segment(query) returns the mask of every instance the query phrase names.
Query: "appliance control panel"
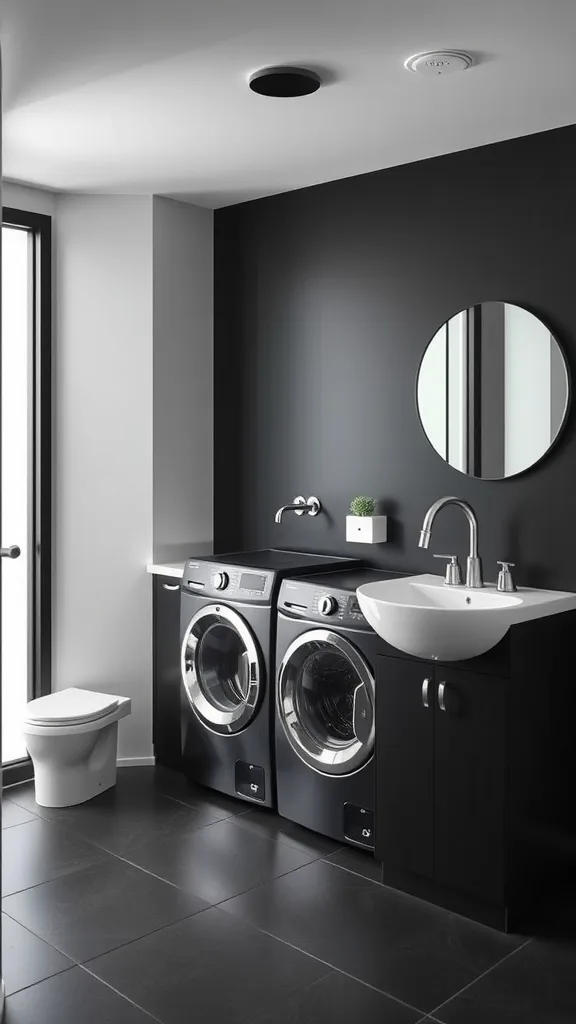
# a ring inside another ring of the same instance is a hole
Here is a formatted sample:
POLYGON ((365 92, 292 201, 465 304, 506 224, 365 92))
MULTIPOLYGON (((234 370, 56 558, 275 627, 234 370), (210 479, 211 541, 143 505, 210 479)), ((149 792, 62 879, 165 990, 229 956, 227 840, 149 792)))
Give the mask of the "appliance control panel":
POLYGON ((355 592, 292 580, 284 580, 281 586, 278 603, 279 610, 291 616, 328 625, 332 623, 353 628, 372 631, 367 621, 361 612, 355 592))
POLYGON ((274 575, 273 571, 247 569, 234 565, 189 560, 185 563, 183 585, 189 592, 209 597, 220 597, 240 602, 270 604, 274 583, 274 575))

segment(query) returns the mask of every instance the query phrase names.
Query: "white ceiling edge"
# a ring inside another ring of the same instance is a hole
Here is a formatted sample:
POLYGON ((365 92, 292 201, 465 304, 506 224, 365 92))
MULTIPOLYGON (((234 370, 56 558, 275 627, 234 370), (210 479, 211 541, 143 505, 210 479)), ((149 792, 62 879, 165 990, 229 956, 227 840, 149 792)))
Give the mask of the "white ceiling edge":
POLYGON ((275 189, 271 191, 256 191, 255 194, 243 195, 237 198, 227 197, 221 201, 216 197, 186 192, 156 191, 152 189, 144 188, 108 187, 104 188, 56 188, 40 181, 20 179, 2 176, 2 183, 19 187, 46 192, 56 197, 60 195, 97 196, 126 196, 145 195, 158 196, 213 210, 222 209, 270 198, 368 175, 435 160, 503 144, 576 126, 576 122, 569 120, 543 129, 539 128, 516 135, 507 135, 487 141, 482 141, 456 149, 440 150, 425 157, 418 157, 411 160, 363 169, 288 187, 275 189))

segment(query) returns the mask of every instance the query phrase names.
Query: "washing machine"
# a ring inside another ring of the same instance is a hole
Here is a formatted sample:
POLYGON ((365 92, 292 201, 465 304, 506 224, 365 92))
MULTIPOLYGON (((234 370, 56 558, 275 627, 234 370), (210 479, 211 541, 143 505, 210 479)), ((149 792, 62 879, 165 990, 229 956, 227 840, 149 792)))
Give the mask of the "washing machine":
POLYGON ((332 556, 269 549, 188 559, 185 564, 181 590, 182 753, 184 771, 191 780, 226 794, 269 807, 276 805, 273 766, 274 661, 276 620, 275 611, 279 587, 284 577, 313 572, 319 574, 342 566, 359 564, 353 560, 332 556))
POLYGON ((277 802, 279 815, 337 841, 374 850, 375 790, 375 666, 379 652, 384 653, 383 642, 367 623, 357 601, 356 588, 365 583, 405 574, 365 569, 350 569, 283 580, 279 595, 276 658, 277 667, 275 733, 277 802))

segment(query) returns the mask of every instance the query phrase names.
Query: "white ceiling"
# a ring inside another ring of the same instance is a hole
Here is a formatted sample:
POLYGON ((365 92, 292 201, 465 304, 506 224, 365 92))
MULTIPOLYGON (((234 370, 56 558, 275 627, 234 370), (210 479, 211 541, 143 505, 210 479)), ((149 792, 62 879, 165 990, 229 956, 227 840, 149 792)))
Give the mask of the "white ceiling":
POLYGON ((4 175, 9 178, 62 190, 167 194, 215 207, 569 124, 576 121, 575 0, 57 0, 2 0, 0 19, 4 83, 4 175), (297 63, 324 70, 327 84, 317 94, 299 99, 269 99, 249 92, 246 77, 260 65, 297 63), (434 48, 464 49, 474 54, 478 65, 462 74, 431 79, 405 71, 402 61, 414 52, 434 48))

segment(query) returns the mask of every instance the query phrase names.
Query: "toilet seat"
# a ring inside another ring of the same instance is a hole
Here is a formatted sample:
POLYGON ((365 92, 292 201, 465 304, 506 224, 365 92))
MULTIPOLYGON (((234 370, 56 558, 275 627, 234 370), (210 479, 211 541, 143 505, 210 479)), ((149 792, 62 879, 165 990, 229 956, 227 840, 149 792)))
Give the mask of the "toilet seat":
POLYGON ((118 696, 72 687, 32 700, 27 706, 23 725, 51 728, 56 727, 63 728, 89 724, 107 716, 117 709, 122 700, 118 696))

